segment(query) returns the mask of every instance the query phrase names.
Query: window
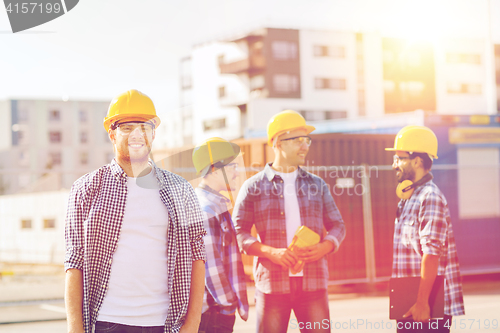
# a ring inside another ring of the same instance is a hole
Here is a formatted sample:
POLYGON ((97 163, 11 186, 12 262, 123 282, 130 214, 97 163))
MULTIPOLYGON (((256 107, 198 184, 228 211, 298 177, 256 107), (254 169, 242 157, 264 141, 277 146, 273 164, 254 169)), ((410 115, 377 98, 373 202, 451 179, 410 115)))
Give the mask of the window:
POLYGON ((326 56, 324 57, 328 56, 328 48, 327 46, 319 45, 315 45, 314 48, 314 56, 319 56, 317 57, 326 56))
POLYGON ((225 128, 226 126, 226 119, 224 118, 220 118, 218 119, 206 120, 203 122, 204 130, 205 131, 209 131, 209 130, 225 128))
POLYGON ((452 83, 448 83, 447 88, 447 92, 451 94, 481 94, 482 92, 482 86, 479 84, 472 84, 452 83))
POLYGON ((87 143, 88 141, 88 133, 86 132, 81 132, 80 135, 80 143, 87 143))
POLYGON ((49 139, 50 143, 60 143, 62 138, 61 132, 57 131, 53 131, 49 132, 49 139))
POLYGON ((293 60, 297 58, 297 45, 295 42, 283 41, 273 41, 272 44, 272 54, 275 59, 280 60, 293 60))
POLYGON ((44 229, 54 229, 55 227, 55 219, 44 219, 43 222, 44 229))
POLYGON ((500 216, 500 189, 498 185, 500 181, 499 172, 498 173, 500 156, 498 148, 476 148, 459 148, 457 152, 458 176, 458 183, 459 215, 461 219, 472 218, 477 218, 496 217, 500 216))
POLYGON ((83 166, 84 165, 88 164, 88 153, 86 152, 81 152, 80 155, 80 162, 83 166))
POLYGON ((79 113, 79 118, 80 122, 86 122, 87 120, 87 112, 84 110, 80 110, 79 113))
POLYGON ((481 55, 477 54, 454 53, 453 53, 447 53, 446 56, 446 60, 448 63, 455 64, 459 63, 468 64, 481 64, 481 55))
POLYGON ((342 46, 331 46, 319 45, 315 45, 313 49, 314 56, 319 57, 326 57, 341 58, 345 58, 345 48, 342 46))
POLYGON ((226 96, 225 86, 220 86, 218 90, 219 98, 222 98, 226 96))
POLYGON ((407 81, 403 82, 400 82, 399 85, 401 91, 411 96, 420 96, 424 90, 425 86, 424 82, 418 81, 407 81))
POLYGON ((249 82, 250 87, 250 90, 261 89, 259 88, 264 88, 265 84, 265 79, 264 75, 257 75, 250 78, 250 84, 249 82))
POLYGON ((298 92, 299 90, 299 83, 298 76, 296 75, 281 74, 277 74, 273 76, 273 86, 275 91, 281 93, 285 93, 298 92))
POLYGON ((344 79, 340 79, 320 78, 316 78, 315 81, 315 88, 318 89, 328 89, 341 90, 345 90, 346 88, 346 80, 344 79))
POLYGON ((31 219, 22 219, 21 222, 21 229, 31 229, 32 227, 32 223, 31 219))
POLYGON ((347 111, 325 111, 325 119, 327 120, 336 119, 340 119, 347 118, 347 111))
POLYGON ((52 165, 61 165, 62 160, 61 156, 61 152, 53 152, 49 153, 49 163, 52 165))
POLYGON ((60 111, 58 110, 53 110, 49 112, 49 121, 60 121, 60 111))

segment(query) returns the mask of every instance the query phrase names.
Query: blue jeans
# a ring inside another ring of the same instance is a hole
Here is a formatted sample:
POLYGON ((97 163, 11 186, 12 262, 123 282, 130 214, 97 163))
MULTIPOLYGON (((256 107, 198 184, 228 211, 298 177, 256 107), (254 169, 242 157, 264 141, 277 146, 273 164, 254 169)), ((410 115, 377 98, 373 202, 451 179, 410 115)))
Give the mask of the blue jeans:
POLYGON ((264 294, 257 290, 255 295, 256 301, 257 323, 257 333, 285 333, 289 327, 291 331, 310 332, 330 332, 330 321, 328 303, 328 295, 326 290, 306 291, 302 291, 302 278, 298 277, 290 277, 290 286, 291 292, 288 294, 264 294), (298 321, 289 321, 292 308, 298 321))
POLYGON ((220 314, 218 307, 210 307, 207 311, 202 314, 198 333, 229 333, 233 332, 233 328, 235 323, 235 314, 230 315, 220 314))
POLYGON ((95 332, 98 333, 164 333, 164 326, 151 326, 146 327, 136 326, 131 326, 122 324, 97 321, 95 327, 95 332))

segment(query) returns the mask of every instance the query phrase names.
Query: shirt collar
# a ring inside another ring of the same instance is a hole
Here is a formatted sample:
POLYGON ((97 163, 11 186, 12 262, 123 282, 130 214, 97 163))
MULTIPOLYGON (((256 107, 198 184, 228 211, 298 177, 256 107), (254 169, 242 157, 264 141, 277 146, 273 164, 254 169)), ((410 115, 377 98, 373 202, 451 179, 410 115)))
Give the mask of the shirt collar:
MULTIPOLYGON (((279 177, 279 176, 275 170, 271 167, 272 163, 267 163, 264 169, 264 173, 268 180, 271 181, 275 178, 273 177, 279 177)), ((300 165, 298 168, 298 178, 302 178, 310 176, 309 175, 306 171, 300 168, 300 165)))
POLYGON ((200 184, 198 187, 203 190, 209 193, 214 200, 217 200, 225 205, 230 202, 230 200, 224 196, 217 192, 207 185, 203 184, 200 184))
MULTIPOLYGON (((115 176, 117 180, 124 181, 126 181, 127 177, 127 175, 123 169, 121 167, 116 161, 114 157, 110 164, 111 173, 115 176)), ((166 182, 165 177, 162 172, 158 172, 158 168, 154 162, 150 159, 148 159, 148 163, 151 165, 154 176, 158 181, 160 185, 165 183, 166 182)))

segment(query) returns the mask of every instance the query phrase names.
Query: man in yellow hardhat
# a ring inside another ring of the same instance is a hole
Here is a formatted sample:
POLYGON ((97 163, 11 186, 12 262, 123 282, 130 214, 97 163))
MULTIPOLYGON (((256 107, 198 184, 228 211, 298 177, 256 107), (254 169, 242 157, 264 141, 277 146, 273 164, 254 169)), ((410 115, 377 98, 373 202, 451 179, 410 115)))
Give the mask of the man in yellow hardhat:
POLYGON ((69 332, 144 332, 197 332, 200 320, 204 285, 204 262, 205 258, 203 218, 194 190, 186 180, 170 172, 160 169, 148 158, 155 135, 155 130, 160 123, 151 99, 137 90, 129 90, 115 98, 111 103, 107 115, 104 119, 104 126, 114 147, 115 156, 111 163, 83 176, 74 183, 70 193, 65 227, 66 251, 65 265, 66 275, 66 289, 65 296, 69 332))
POLYGON ((274 161, 266 165, 264 169, 246 181, 240 190, 233 213, 240 249, 246 254, 256 256, 254 263, 254 275, 256 287, 257 332, 286 332, 288 327, 315 332, 330 332, 330 326, 327 289, 328 273, 326 254, 337 251, 345 236, 344 223, 326 183, 320 178, 300 168, 304 163, 312 140, 308 135, 315 128, 306 124, 305 119, 295 111, 288 110, 277 114, 268 122, 268 144, 273 147, 275 155, 274 161), (297 253, 288 249, 297 230, 302 226, 306 226, 318 235, 320 242, 304 248, 297 253), (288 323, 292 308, 298 321, 288 323), (254 224, 259 238, 252 237, 251 230, 254 224), (324 228, 328 233, 323 237, 324 228))
POLYGON ((395 152, 392 167, 396 174, 399 184, 396 192, 401 201, 399 202, 394 234, 392 278, 398 278, 420 276, 421 278, 416 302, 404 315, 404 319, 398 321, 398 332, 448 332, 451 325, 452 316, 464 315, 464 306, 461 279, 455 241, 453 234, 451 220, 446 198, 432 180, 431 168, 433 163, 433 159, 437 159, 438 142, 436 136, 429 128, 421 126, 407 126, 400 130, 395 139, 394 147, 385 149, 395 152), (429 303, 429 296, 437 275, 444 276, 445 288, 444 319, 431 319, 429 303))
POLYGON ((235 190, 235 181, 238 176, 238 164, 235 160, 240 151, 238 146, 221 138, 210 138, 194 148, 192 159, 198 175, 203 177, 199 186, 195 189, 204 215, 204 224, 207 234, 204 239, 207 253, 205 283, 205 292, 199 333, 224 333, 233 331, 236 310, 243 320, 247 321, 249 310, 244 269, 236 238, 234 227, 228 208, 230 200, 220 193, 226 190, 232 199, 231 192, 235 190))

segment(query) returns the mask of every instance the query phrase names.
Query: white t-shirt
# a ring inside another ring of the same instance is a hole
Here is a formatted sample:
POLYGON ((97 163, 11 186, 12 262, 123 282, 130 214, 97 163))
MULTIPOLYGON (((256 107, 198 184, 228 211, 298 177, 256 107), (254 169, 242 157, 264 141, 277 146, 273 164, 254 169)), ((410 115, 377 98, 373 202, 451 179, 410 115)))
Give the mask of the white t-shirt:
POLYGON ((167 246, 168 212, 159 195, 159 189, 154 175, 152 171, 148 175, 138 178, 127 177, 127 200, 121 229, 117 247, 112 259, 110 276, 106 295, 101 306, 97 320, 135 326, 163 326, 166 320, 169 303, 167 264, 167 246))
MULTIPOLYGON (((291 244, 294 235, 297 229, 301 226, 301 222, 300 209, 295 186, 296 180, 298 173, 297 169, 293 172, 289 173, 285 173, 277 172, 278 175, 283 179, 284 191, 283 190, 285 209, 286 229, 287 243, 287 247, 291 244)), ((303 276, 303 270, 296 274, 289 273, 289 276, 303 276)))

